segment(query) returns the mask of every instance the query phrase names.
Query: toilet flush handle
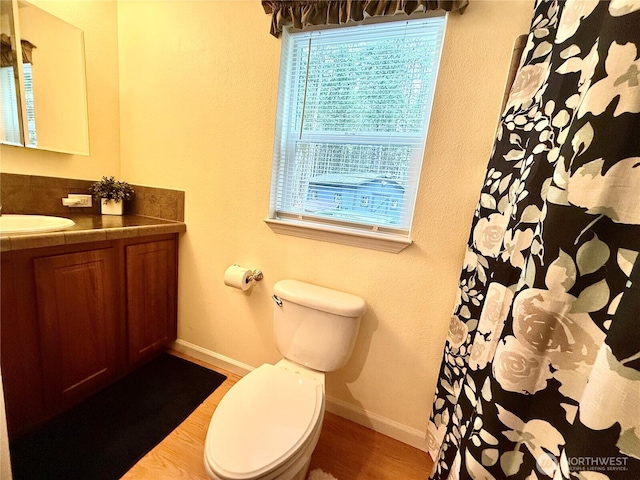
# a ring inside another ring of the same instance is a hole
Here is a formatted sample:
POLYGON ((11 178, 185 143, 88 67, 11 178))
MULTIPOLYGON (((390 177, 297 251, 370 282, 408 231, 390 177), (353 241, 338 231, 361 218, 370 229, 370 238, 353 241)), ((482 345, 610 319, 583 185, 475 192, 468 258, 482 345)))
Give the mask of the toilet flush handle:
POLYGON ((276 295, 272 295, 272 298, 276 304, 280 307, 282 307, 283 303, 281 299, 276 295))

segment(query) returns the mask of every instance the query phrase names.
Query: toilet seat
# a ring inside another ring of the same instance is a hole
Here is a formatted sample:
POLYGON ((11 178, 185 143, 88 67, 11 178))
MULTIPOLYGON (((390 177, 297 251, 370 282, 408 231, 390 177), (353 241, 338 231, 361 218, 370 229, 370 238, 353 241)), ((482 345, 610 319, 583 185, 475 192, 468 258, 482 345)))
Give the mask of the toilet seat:
POLYGON ((322 383, 269 364, 264 364, 251 372, 237 382, 222 399, 215 411, 210 424, 205 444, 205 463, 218 478, 233 480, 253 479, 263 477, 281 467, 297 455, 313 437, 324 410, 324 396, 322 383))

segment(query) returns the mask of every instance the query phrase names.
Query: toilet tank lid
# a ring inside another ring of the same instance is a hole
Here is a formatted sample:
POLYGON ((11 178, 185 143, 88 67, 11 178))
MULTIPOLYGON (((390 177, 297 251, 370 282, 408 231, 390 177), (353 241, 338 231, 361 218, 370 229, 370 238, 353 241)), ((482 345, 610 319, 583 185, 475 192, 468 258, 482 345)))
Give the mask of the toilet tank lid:
POLYGON ((359 296, 304 282, 295 280, 281 280, 274 285, 274 293, 282 299, 302 306, 337 315, 348 317, 358 317, 363 314, 366 308, 366 302, 359 296))

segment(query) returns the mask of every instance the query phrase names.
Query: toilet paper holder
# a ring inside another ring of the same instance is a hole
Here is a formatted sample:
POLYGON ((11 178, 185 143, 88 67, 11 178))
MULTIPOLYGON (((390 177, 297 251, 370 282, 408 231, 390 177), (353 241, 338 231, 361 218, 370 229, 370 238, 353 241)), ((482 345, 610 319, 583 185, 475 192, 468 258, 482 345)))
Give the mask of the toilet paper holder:
POLYGON ((262 271, 257 269, 252 271, 252 273, 247 279, 249 282, 254 281, 261 281, 263 278, 263 273, 261 272, 262 271))
POLYGON ((236 288, 246 292, 250 290, 255 283, 263 279, 263 274, 260 270, 247 268, 241 266, 237 264, 233 264, 227 268, 223 276, 224 284, 233 288, 236 288))

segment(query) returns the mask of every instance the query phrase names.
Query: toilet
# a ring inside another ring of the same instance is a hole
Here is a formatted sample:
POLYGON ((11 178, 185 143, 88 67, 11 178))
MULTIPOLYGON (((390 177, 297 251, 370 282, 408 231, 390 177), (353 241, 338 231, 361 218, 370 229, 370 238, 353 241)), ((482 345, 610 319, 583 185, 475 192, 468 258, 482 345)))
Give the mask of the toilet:
POLYGON ((213 480, 292 480, 305 479, 313 451, 319 438, 325 409, 324 374, 342 367, 351 355, 359 328, 361 317, 366 307, 364 300, 358 296, 295 280, 281 280, 274 285, 274 332, 278 350, 285 357, 274 365, 263 364, 243 377, 225 394, 213 414, 205 440, 204 463, 208 477, 213 480))

